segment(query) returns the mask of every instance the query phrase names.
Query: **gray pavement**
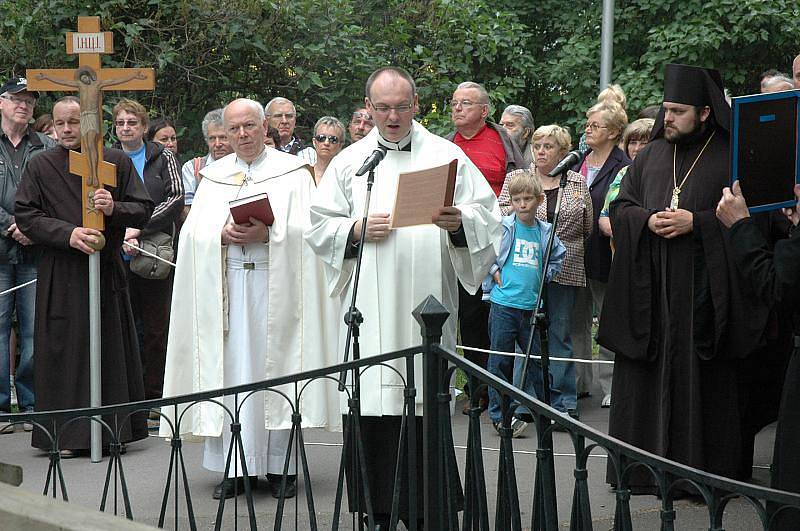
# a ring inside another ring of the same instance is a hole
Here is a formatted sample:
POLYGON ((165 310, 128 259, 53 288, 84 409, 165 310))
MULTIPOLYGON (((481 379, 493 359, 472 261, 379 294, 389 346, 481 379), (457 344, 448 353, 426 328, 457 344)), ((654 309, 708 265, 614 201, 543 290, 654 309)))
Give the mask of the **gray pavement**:
MULTIPOLYGON (((169 460, 169 443, 151 436, 148 440, 128 445, 128 452, 123 458, 124 473, 128 484, 135 520, 152 525, 157 523, 169 460)), ((331 528, 341 447, 341 434, 307 429, 305 433, 317 522, 322 529, 331 528)), ((0 461, 23 466, 23 482, 20 488, 41 493, 44 487, 48 463, 47 455, 30 447, 30 433, 0 434, 0 461)), ((201 468, 203 444, 185 443, 184 450, 194 510, 200 529, 212 529, 218 504, 210 498, 213 487, 220 479, 219 475, 201 468)), ((93 465, 87 457, 62 461, 70 502, 93 508, 99 507, 108 460, 93 465)), ((535 456, 535 433, 531 425, 525 437, 513 440, 523 526, 526 530, 530 525, 535 456)), ((613 496, 604 482, 606 459, 600 450, 589 461, 589 485, 593 520, 597 530, 611 529, 615 505, 613 496)), ((574 483, 572 447, 567 434, 557 432, 554 437, 556 455, 558 514, 563 528, 568 529, 574 483)), ((482 415, 485 470, 491 521, 494 516, 497 477, 499 440, 487 417, 482 415)), ((635 529, 658 529, 660 504, 656 497, 634 496, 630 502, 635 529)), ((709 529, 706 507, 689 502, 676 502, 676 529, 709 529)), ((756 442, 754 481, 766 485, 774 435, 774 426, 770 426, 759 435, 756 442)), ((305 487, 301 483, 299 496, 287 502, 283 522, 285 529, 309 529, 309 518, 304 493, 305 487)), ((726 511, 725 530, 750 530, 759 528, 754 514, 744 502, 734 501, 726 511)), ((581 421, 601 431, 608 430, 608 410, 599 408, 600 398, 597 394, 579 402, 581 421)), ((277 504, 263 487, 255 492, 255 507, 260 528, 272 528, 277 504)), ((232 530, 236 519, 240 529, 247 529, 247 510, 243 499, 227 501, 223 527, 232 530)), ((453 417, 456 454, 463 473, 466 439, 467 417, 458 413, 453 417)), ((166 528, 174 528, 174 490, 170 499, 166 528)), ((185 506, 181 502, 178 515, 179 529, 188 529, 185 506)), ((352 529, 352 518, 346 513, 340 519, 340 529, 352 529)), ((121 495, 115 508, 123 514, 121 495)), ((114 511, 114 502, 110 501, 107 511, 114 511)))

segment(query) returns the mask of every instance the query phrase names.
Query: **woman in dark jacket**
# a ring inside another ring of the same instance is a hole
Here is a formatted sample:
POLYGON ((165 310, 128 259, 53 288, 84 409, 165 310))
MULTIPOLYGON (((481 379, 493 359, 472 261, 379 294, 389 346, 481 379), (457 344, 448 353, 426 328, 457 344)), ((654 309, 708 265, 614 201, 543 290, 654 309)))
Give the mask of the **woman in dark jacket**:
MULTIPOLYGON (((591 196, 593 216, 593 230, 586 243, 585 258, 587 287, 578 290, 572 317, 572 335, 575 358, 592 359, 591 327, 595 308, 599 311, 602 305, 611 264, 610 238, 601 233, 598 226, 598 220, 609 185, 620 170, 631 163, 630 158, 617 146, 627 124, 627 116, 622 106, 610 101, 603 101, 596 104, 586 112, 587 122, 585 126, 586 143, 590 149, 573 170, 584 177, 591 196)), ((611 397, 612 365, 598 365, 598 379, 603 392, 602 407, 610 407, 611 397)), ((579 364, 577 368, 577 397, 588 396, 592 382, 592 365, 579 364)), ((600 359, 613 360, 613 353, 600 347, 600 359)))
MULTIPOLYGON (((148 223, 140 230, 127 228, 124 241, 140 248, 142 238, 158 233, 175 234, 175 224, 183 208, 183 185, 177 160, 172 152, 160 144, 143 140, 148 127, 148 116, 144 107, 136 101, 123 99, 114 107, 112 112, 117 136, 123 150, 131 159, 156 206, 148 223)), ((162 393, 173 276, 172 272, 164 279, 144 278, 129 270, 128 283, 133 311, 140 339, 140 350, 143 368, 146 399, 160 398, 162 393)), ((127 261, 138 253, 135 248, 124 246, 127 261)))

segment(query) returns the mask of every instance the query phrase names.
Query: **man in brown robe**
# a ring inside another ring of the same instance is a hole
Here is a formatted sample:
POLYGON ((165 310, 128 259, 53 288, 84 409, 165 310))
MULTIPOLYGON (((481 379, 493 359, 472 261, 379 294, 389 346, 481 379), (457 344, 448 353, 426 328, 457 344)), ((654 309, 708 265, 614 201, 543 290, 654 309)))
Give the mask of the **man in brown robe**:
MULTIPOLYGON (((735 478, 750 477, 748 449, 746 443, 745 408, 752 392, 743 381, 752 361, 746 358, 761 344, 769 308, 756 301, 730 259, 728 236, 715 217, 715 208, 729 179, 729 132, 730 108, 724 98, 721 77, 717 71, 680 65, 666 65, 664 101, 649 144, 640 152, 624 179, 617 200, 611 204, 611 220, 614 228, 616 249, 598 335, 599 343, 617 353, 609 434, 658 455, 717 474, 735 478)), ((640 468, 627 478, 634 493, 654 492, 652 476, 640 468)), ((619 482, 611 465, 608 479, 613 485, 619 482)))
MULTIPOLYGON (((33 159, 23 175, 16 197, 17 225, 24 234, 44 249, 38 268, 34 337, 35 363, 35 385, 38 411, 89 407, 89 347, 88 254, 100 252, 102 336, 102 405, 140 400, 144 398, 142 375, 134 326, 120 250, 126 227, 140 227, 148 221, 154 206, 130 160, 121 150, 109 149, 104 150, 104 160, 116 165, 116 186, 98 190, 94 195, 94 206, 106 215, 105 246, 101 252, 91 249, 101 236, 99 231, 82 227, 81 177, 69 172, 69 149, 80 149, 80 104, 77 98, 68 96, 58 101, 53 109, 54 125, 60 144, 33 159)), ((59 448, 65 458, 86 453, 90 445, 90 421, 81 419, 60 430, 59 448)), ((146 415, 136 414, 129 419, 104 417, 112 428, 118 427, 119 442, 129 442, 147 437, 146 415)), ((33 433, 32 446, 48 450, 53 445, 43 430, 36 428, 33 433)), ((108 448, 109 434, 103 429, 103 445, 108 448)))

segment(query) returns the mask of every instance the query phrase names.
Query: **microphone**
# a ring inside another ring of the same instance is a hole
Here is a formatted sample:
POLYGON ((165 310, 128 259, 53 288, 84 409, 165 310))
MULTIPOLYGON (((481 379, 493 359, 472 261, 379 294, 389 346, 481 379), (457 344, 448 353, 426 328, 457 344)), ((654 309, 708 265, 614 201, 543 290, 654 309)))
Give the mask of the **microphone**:
POLYGON ((586 151, 577 150, 573 150, 566 156, 556 165, 554 169, 547 174, 550 177, 554 177, 559 175, 569 168, 574 165, 584 157, 586 151))
POLYGON ((367 158, 362 166, 355 175, 357 176, 361 176, 370 171, 374 170, 377 166, 383 159, 386 155, 387 149, 386 147, 379 144, 377 149, 367 158))

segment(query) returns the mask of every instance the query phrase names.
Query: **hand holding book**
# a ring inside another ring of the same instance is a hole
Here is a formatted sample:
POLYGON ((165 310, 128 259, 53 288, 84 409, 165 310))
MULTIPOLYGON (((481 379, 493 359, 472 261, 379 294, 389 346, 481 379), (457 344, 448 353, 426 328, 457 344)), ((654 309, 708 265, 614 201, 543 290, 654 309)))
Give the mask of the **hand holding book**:
POLYGON ((249 223, 251 218, 259 219, 265 226, 271 226, 274 222, 274 216, 267 193, 263 193, 234 200, 229 202, 231 214, 235 223, 239 225, 243 225, 249 223))

